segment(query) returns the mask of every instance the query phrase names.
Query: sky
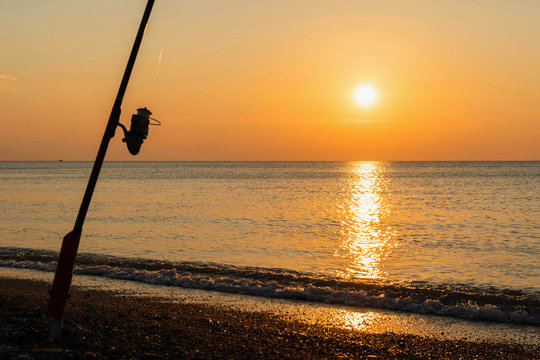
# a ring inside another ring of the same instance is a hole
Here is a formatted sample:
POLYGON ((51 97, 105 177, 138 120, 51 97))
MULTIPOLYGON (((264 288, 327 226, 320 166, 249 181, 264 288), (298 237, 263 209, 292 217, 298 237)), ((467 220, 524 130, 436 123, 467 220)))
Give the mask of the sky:
MULTIPOLYGON (((410 0, 406 1, 238 0, 157 0, 123 101, 121 122, 129 126, 131 115, 140 107, 148 107, 163 126, 150 128, 149 137, 136 157, 128 154, 120 128, 111 142, 106 160, 359 160, 540 160, 540 2, 536 0, 410 0), (353 91, 362 84, 372 85, 378 93, 377 101, 370 107, 361 107, 354 101, 353 91)), ((0 160, 94 160, 146 4, 145 0, 86 1, 48 0, 0 0, 0 125, 3 135, 0 144, 0 160)))

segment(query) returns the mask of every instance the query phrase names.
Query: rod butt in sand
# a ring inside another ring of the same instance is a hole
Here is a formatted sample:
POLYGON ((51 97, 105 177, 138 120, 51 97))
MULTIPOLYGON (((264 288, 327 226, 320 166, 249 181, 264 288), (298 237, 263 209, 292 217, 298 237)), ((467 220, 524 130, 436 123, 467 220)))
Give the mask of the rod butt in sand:
POLYGON ((52 340, 53 340, 59 336, 60 334, 62 323, 62 319, 58 318, 53 318, 50 324, 49 331, 49 339, 52 340))

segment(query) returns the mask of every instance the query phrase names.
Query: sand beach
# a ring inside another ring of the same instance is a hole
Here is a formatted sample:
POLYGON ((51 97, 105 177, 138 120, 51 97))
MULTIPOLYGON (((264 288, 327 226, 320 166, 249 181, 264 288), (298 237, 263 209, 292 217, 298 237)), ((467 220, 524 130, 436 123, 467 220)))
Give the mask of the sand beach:
POLYGON ((540 357, 540 346, 503 343, 440 339, 392 333, 376 334, 297 322, 264 312, 247 312, 216 306, 196 304, 163 302, 156 298, 127 296, 108 291, 99 291, 74 287, 72 291, 61 336, 52 342, 48 338, 48 319, 45 313, 49 283, 28 280, 0 278, 0 304, 2 315, 0 319, 0 359, 9 359, 136 358, 241 359, 310 359, 344 358, 369 359, 531 359, 540 357))

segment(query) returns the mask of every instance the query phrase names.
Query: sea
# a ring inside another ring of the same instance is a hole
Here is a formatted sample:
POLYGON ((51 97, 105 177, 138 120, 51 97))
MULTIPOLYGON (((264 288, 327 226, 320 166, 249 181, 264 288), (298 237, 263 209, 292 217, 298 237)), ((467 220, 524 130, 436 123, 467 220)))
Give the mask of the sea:
MULTIPOLYGON (((105 162, 85 221, 74 278, 116 279, 150 294, 171 288, 210 293, 213 300, 228 294, 243 297, 240 303, 277 301, 275 309, 297 304, 310 307, 354 314, 374 314, 405 317, 428 316, 432 323, 464 321, 486 329, 507 326, 525 331, 535 339, 540 339, 540 162, 382 162, 361 161, 357 162, 105 162)), ((93 162, 0 162, 0 276, 16 271, 53 274, 62 239, 73 227, 93 162)))

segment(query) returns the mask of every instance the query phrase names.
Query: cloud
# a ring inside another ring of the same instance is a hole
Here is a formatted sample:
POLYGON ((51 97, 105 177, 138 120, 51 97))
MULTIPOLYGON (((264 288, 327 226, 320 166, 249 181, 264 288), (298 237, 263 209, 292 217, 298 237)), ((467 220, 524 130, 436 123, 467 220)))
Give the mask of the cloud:
POLYGON ((16 77, 8 75, 2 74, 0 74, 0 80, 7 80, 16 81, 17 79, 16 77))
POLYGON ((374 118, 367 118, 358 117, 354 118, 347 118, 343 120, 346 122, 356 123, 375 124, 386 124, 392 122, 392 121, 384 119, 374 118))

